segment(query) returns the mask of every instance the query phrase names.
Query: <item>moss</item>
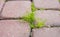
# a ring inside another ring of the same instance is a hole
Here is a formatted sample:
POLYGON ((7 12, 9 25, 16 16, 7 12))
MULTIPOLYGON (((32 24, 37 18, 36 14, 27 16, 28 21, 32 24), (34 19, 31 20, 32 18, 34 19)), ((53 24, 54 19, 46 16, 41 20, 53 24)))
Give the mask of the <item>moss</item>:
POLYGON ((46 20, 39 19, 36 21, 38 21, 35 27, 38 28, 40 28, 44 26, 46 21, 46 20))
MULTIPOLYGON (((31 28, 33 29, 34 28, 38 28, 43 27, 45 22, 43 21, 39 21, 35 26, 35 23, 34 23, 36 19, 35 18, 35 11, 37 10, 34 5, 34 3, 32 3, 31 8, 32 12, 31 12, 25 16, 24 15, 23 20, 27 21, 28 22, 29 22, 31 28)), ((42 10, 43 10, 43 9, 42 8, 42 10)))
POLYGON ((30 12, 30 13, 23 17, 23 21, 24 20, 30 23, 30 27, 33 28, 35 27, 34 24, 35 17, 34 16, 35 12, 33 11, 36 11, 36 7, 35 9, 33 2, 31 5, 31 8, 32 12, 30 12))
POLYGON ((22 19, 30 23, 30 27, 33 28, 34 28, 34 22, 35 18, 34 17, 34 12, 30 12, 29 14, 23 17, 25 19, 22 19))
POLYGON ((36 9, 33 2, 32 1, 31 8, 32 12, 36 11, 37 9, 37 7, 36 9))

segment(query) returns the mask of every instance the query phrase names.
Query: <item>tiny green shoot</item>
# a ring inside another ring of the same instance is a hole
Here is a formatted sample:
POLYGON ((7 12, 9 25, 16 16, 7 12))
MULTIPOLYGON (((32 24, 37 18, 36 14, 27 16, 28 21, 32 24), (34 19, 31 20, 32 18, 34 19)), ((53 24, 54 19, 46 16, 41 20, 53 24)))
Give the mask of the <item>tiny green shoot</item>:
POLYGON ((36 25, 35 26, 36 28, 40 28, 44 26, 46 21, 47 20, 38 19, 37 17, 38 20, 36 21, 38 21, 36 25))
POLYGON ((34 12, 38 9, 37 8, 36 9, 33 2, 32 1, 31 8, 32 12, 34 12))

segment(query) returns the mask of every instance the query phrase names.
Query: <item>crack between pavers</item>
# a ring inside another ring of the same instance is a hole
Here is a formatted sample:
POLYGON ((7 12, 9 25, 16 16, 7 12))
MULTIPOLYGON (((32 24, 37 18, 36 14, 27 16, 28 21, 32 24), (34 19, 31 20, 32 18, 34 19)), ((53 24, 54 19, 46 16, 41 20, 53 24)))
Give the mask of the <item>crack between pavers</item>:
MULTIPOLYGON (((54 8, 49 8, 47 9, 42 9, 45 10, 53 10, 60 11, 60 9, 54 8)), ((36 8, 39 10, 42 10, 40 9, 36 8)))
POLYGON ((24 18, 0 18, 0 20, 19 20, 24 18))
MULTIPOLYGON (((0 19, 1 20, 18 20, 19 19, 19 20, 24 18, 3 18, 4 19, 0 19)), ((49 27, 47 26, 43 26, 46 28, 51 28, 56 27, 60 27, 60 25, 58 26, 54 25, 49 27)), ((29 37, 33 37, 33 31, 32 33, 33 28, 32 30, 31 28, 29 37)), ((39 29, 38 27, 37 29, 39 29)), ((42 26, 42 28, 43 28, 43 27, 42 26)))
POLYGON ((32 34, 32 30, 31 28, 29 37, 33 37, 30 35, 32 34))
MULTIPOLYGON (((0 19, 1 20, 13 20, 24 19, 22 18, 4 18, 0 19)), ((33 28, 32 30, 31 28, 30 35, 29 37, 33 37, 33 31, 32 33, 33 28)), ((47 10, 56 10, 60 11, 60 9, 44 9, 47 10)), ((2 8, 1 13, 4 7, 6 2, 5 2, 2 8)), ((60 26, 51 26, 51 28, 53 27, 60 27, 60 26)), ((50 28, 50 27, 48 27, 46 28, 50 28)), ((39 8, 38 10, 40 10, 39 8)), ((32 3, 32 0, 31 1, 32 3)))
MULTIPOLYGON (((6 1, 19 1, 19 0, 6 0, 6 1)), ((23 1, 29 1, 29 0, 23 0, 23 1)), ((21 2, 22 0, 20 0, 21 2)), ((32 2, 32 0, 30 0, 32 2)))
MULTIPOLYGON (((53 28, 56 27, 56 28, 59 28, 60 26, 51 26, 51 27, 47 27, 47 26, 46 27, 42 27, 42 28, 53 28)), ((31 29, 31 31, 30 31, 30 36, 29 37, 33 37, 33 29, 31 29)), ((40 29, 40 28, 36 28, 36 29, 40 29)), ((35 28, 34 28, 35 29, 35 28)))

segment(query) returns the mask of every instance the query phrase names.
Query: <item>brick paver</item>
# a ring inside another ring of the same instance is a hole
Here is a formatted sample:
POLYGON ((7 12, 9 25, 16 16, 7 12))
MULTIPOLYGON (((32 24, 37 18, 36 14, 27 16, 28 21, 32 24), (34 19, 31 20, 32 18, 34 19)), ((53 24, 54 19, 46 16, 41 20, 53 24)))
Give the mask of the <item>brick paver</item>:
POLYGON ((30 28, 28 23, 24 21, 20 20, 1 20, 0 23, 0 37, 29 37, 30 33, 30 28))
POLYGON ((9 1, 31 1, 29 0, 6 0, 9 1))
POLYGON ((50 10, 40 10, 36 11, 35 17, 37 22, 40 20, 40 21, 43 20, 44 21, 45 19, 45 25, 50 26, 60 26, 60 11, 50 10), (39 20, 38 21, 38 19, 39 19, 39 20))
POLYGON ((29 1, 10 1, 6 2, 6 3, 3 10, 1 14, 2 17, 9 18, 16 18, 24 16, 25 14, 30 12, 31 10, 31 2, 29 1))
POLYGON ((37 29, 33 29, 33 33, 32 36, 35 37, 60 37, 60 27, 56 28, 56 27, 52 28, 43 28, 37 29))
POLYGON ((47 8, 45 9, 50 8, 56 8, 60 9, 60 5, 59 0, 33 0, 34 3, 36 8, 47 8))

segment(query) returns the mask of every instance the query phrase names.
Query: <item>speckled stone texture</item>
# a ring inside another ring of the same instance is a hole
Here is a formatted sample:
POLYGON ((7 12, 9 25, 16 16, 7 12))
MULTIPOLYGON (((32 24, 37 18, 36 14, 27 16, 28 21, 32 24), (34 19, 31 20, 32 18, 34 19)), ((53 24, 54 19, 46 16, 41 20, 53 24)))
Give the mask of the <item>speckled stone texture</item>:
POLYGON ((60 9, 60 5, 59 0, 33 0, 34 3, 36 8, 45 8, 46 9, 51 8, 55 8, 60 9))
POLYGON ((45 21, 45 25, 48 26, 60 26, 60 11, 50 10, 37 10, 35 14, 36 22, 41 21, 45 21))
POLYGON ((52 28, 43 28, 37 29, 33 29, 33 33, 32 36, 35 37, 60 37, 60 27, 56 28, 56 27, 52 28))
POLYGON ((9 1, 31 1, 29 0, 6 0, 9 1))
POLYGON ((3 10, 1 14, 2 17, 9 18, 15 18, 22 17, 28 13, 31 12, 31 2, 29 1, 10 1, 6 2, 6 3, 3 10))
POLYGON ((0 23, 0 37, 29 37, 30 33, 30 28, 28 23, 24 21, 20 20, 1 20, 0 23))
POLYGON ((1 10, 2 9, 5 2, 5 0, 0 0, 0 12, 1 10))

